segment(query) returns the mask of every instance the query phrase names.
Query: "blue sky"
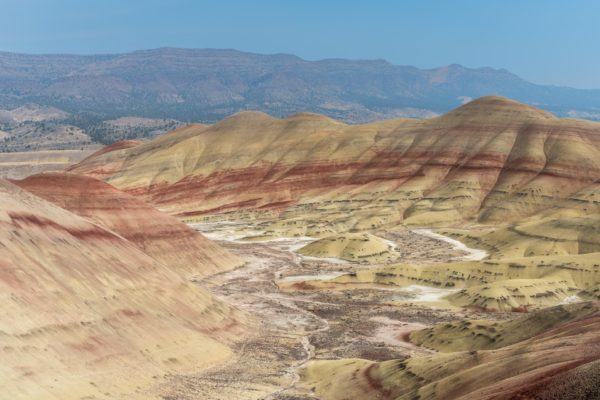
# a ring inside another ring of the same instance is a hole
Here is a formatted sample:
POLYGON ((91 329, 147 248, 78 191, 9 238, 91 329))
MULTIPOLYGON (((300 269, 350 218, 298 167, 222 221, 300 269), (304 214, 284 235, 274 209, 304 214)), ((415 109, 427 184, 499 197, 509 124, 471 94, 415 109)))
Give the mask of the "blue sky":
POLYGON ((533 82, 588 88, 600 88, 600 1, 588 0, 395 0, 347 1, 241 0, 198 1, 184 0, 77 0, 0 0, 0 50, 33 53, 110 53, 167 46, 195 48, 229 48, 262 53, 292 53, 311 60, 324 58, 385 59, 393 63, 428 68, 456 63, 472 67, 490 66, 507 69, 533 82))

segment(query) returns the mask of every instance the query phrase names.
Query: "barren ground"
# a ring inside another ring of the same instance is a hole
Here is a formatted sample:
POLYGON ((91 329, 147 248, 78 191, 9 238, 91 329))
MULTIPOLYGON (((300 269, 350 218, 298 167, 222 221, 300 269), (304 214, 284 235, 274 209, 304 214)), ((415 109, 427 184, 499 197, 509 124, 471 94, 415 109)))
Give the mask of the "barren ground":
MULTIPOLYGON (((173 376, 163 389, 164 399, 313 399, 315 395, 300 388, 297 370, 311 359, 361 358, 372 360, 398 359, 430 352, 406 342, 410 332, 439 322, 465 317, 462 311, 435 308, 422 301, 418 305, 410 301, 429 296, 418 288, 371 288, 336 291, 280 291, 276 283, 280 279, 294 280, 296 275, 308 280, 373 266, 364 264, 333 262, 327 259, 304 258, 293 251, 310 239, 280 239, 263 243, 251 242, 245 243, 231 237, 219 243, 246 260, 244 267, 197 281, 225 302, 244 310, 254 317, 255 334, 235 346, 236 357, 227 363, 193 375, 173 376)), ((447 261, 461 255, 450 243, 408 231, 402 231, 385 235, 387 239, 396 243, 402 262, 418 263, 447 261)), ((212 225, 196 227, 216 239, 219 228, 233 229, 231 225, 212 225)))

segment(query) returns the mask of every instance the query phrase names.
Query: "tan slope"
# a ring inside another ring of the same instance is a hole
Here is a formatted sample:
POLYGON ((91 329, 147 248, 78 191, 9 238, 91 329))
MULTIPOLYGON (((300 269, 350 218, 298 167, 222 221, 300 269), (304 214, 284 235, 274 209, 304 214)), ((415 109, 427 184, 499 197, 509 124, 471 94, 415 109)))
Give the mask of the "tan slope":
POLYGON ((308 256, 326 258, 337 258, 350 261, 379 262, 391 260, 398 257, 390 243, 376 236, 366 233, 346 233, 327 237, 315 241, 299 249, 298 253, 308 256))
POLYGON ((443 352, 467 351, 496 349, 517 343, 542 333, 554 327, 598 313, 598 307, 594 303, 585 302, 558 306, 530 313, 507 320, 498 321, 486 320, 469 320, 453 321, 410 333, 410 341, 417 345, 443 352))
POLYGON ((573 254, 584 254, 600 252, 600 183, 595 182, 563 200, 556 202, 553 206, 542 211, 530 218, 505 226, 501 226, 496 229, 479 232, 471 232, 456 230, 447 230, 447 233, 465 242, 478 246, 487 248, 495 258, 512 257, 545 256, 555 256, 573 254))
MULTIPOLYGON (((105 177, 108 182, 131 193, 142 196, 162 209, 185 218, 200 218, 207 215, 228 213, 231 218, 246 218, 277 215, 279 221, 302 218, 305 229, 323 229, 322 216, 342 230, 365 229, 402 223, 416 225, 449 224, 466 220, 488 223, 516 221, 546 209, 582 190, 600 178, 600 123, 555 118, 546 112, 500 97, 486 97, 467 104, 443 116, 426 120, 392 120, 364 125, 348 125, 315 114, 302 114, 283 119, 276 119, 260 113, 240 113, 209 127, 189 127, 169 136, 125 151, 119 158, 123 164, 105 177)), ((93 175, 104 172, 91 157, 72 170, 93 175)))
POLYGON ((45 171, 60 171, 80 161, 94 152, 94 150, 47 150, 45 151, 34 151, 20 152, 0 153, 0 178, 7 179, 20 179, 33 174, 45 171))
POLYGON ((476 306, 490 311, 497 310, 508 311, 525 307, 544 307, 556 305, 572 296, 593 299, 600 299, 600 273, 599 252, 579 255, 567 255, 551 257, 532 257, 510 258, 497 260, 491 259, 482 261, 458 262, 446 264, 418 265, 393 265, 362 270, 322 282, 311 281, 312 286, 325 289, 343 289, 379 285, 404 287, 410 285, 420 285, 457 290, 445 297, 448 305, 463 306, 476 306))
POLYGON ((121 170, 128 157, 133 157, 137 154, 141 154, 150 152, 156 149, 166 148, 187 138, 191 131, 195 135, 208 126, 203 124, 193 124, 175 130, 162 135, 149 142, 138 140, 123 140, 110 145, 93 154, 84 160, 79 165, 69 167, 66 171, 72 171, 81 174, 85 174, 100 179, 104 179, 110 177, 121 170))
POLYGON ((25 191, 5 181, 0 181, 0 322, 0 375, 2 379, 2 396, 10 399, 159 398, 155 386, 160 384, 168 374, 190 372, 224 360, 231 353, 227 345, 240 331, 239 322, 241 317, 200 288, 191 285, 176 272, 142 252, 138 247, 121 236, 25 191))
POLYGON ((541 256, 553 257, 569 255, 600 253, 600 238, 598 228, 600 221, 600 214, 564 216, 558 215, 527 220, 522 223, 513 224, 482 232, 469 232, 462 230, 443 230, 448 234, 466 243, 488 249, 494 258, 511 258, 541 256))
MULTIPOLYGON (((306 387, 313 388, 319 398, 328 400, 377 398, 382 399, 465 399, 507 399, 524 398, 549 399, 564 398, 583 399, 596 398, 600 391, 600 383, 597 378, 600 355, 600 314, 597 304, 586 305, 592 309, 575 318, 566 317, 564 321, 557 322, 528 338, 494 350, 442 353, 405 360, 393 360, 377 363, 364 360, 313 361, 304 370, 303 377, 306 387)), ((553 310, 543 310, 536 317, 542 320, 546 319, 544 314, 553 310)))
POLYGON ((97 179, 69 173, 46 173, 29 177, 15 183, 19 186, 63 208, 90 219, 102 226, 112 230, 139 247, 142 251, 185 276, 205 276, 233 268, 242 264, 241 260, 226 251, 200 234, 174 218, 158 211, 145 203, 97 179))
POLYGON ((86 174, 94 178, 103 179, 112 175, 121 169, 125 160, 128 150, 143 143, 141 140, 123 140, 109 145, 85 158, 81 163, 74 166, 70 166, 65 170, 69 171, 76 167, 79 174, 86 174))

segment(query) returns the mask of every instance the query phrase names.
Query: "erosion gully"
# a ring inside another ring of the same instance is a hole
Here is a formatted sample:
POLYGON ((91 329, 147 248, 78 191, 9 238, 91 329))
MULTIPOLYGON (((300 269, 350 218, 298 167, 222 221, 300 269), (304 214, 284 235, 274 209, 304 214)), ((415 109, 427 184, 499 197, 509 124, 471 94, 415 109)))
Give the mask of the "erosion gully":
MULTIPOLYGON (((225 240, 217 234, 218 226, 199 226, 209 236, 219 240, 220 244, 245 260, 245 265, 234 270, 209 277, 198 282, 227 304, 246 311, 250 317, 254 332, 233 348, 235 355, 229 362, 198 373, 172 377, 164 391, 163 399, 220 399, 241 400, 262 399, 273 400, 312 399, 316 398, 309 389, 299 385, 301 368, 312 360, 350 358, 362 358, 376 361, 405 358, 430 353, 425 349, 416 347, 406 340, 412 330, 457 318, 457 314, 449 310, 430 308, 426 304, 410 302, 420 294, 410 289, 387 290, 372 288, 332 291, 308 291, 282 292, 275 281, 296 276, 325 277, 373 266, 304 258, 293 252, 307 240, 290 238, 258 243, 240 241, 238 238, 225 240)), ((450 244, 434 238, 408 231, 386 234, 388 240, 395 242, 404 262, 446 262, 462 254, 450 244)))

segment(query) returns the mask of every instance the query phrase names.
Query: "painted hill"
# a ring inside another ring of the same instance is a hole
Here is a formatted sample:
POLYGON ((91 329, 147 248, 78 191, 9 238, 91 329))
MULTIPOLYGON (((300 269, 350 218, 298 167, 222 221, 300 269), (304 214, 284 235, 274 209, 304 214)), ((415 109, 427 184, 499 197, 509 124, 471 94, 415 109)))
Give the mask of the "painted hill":
MULTIPOLYGON (((231 354, 228 345, 241 331, 243 316, 216 300, 206 291, 190 284, 168 263, 161 263, 142 251, 139 245, 116 233, 31 194, 6 181, 0 181, 0 290, 2 297, 0 335, 2 339, 0 373, 3 378, 2 396, 13 399, 52 398, 70 399, 91 398, 159 398, 159 391, 149 389, 161 384, 170 373, 191 372, 224 360, 231 354)), ((117 229, 125 226, 111 221, 117 229)))
POLYGON ((600 252, 600 181, 595 181, 582 190, 556 203, 550 207, 525 220, 518 221, 498 229, 493 229, 476 232, 470 232, 458 230, 446 230, 446 233, 454 236, 467 243, 486 248, 497 258, 516 257, 573 255, 600 252))
POLYGON ((346 246, 335 238, 354 232, 365 234, 382 230, 420 226, 444 227, 441 231, 473 246, 489 251, 489 260, 424 266, 396 265, 337 278, 326 285, 363 284, 425 285, 458 290, 446 299, 454 306, 476 306, 490 311, 553 306, 572 296, 599 299, 600 275, 598 260, 600 237, 597 221, 600 216, 600 123, 557 118, 544 111, 500 97, 485 97, 465 105, 441 117, 425 120, 388 120, 366 125, 348 125, 317 114, 300 114, 280 120, 261 113, 239 113, 209 127, 187 127, 156 140, 116 152, 105 152, 101 157, 116 166, 108 175, 94 155, 73 167, 71 171, 104 176, 107 182, 187 221, 232 220, 258 224, 272 236, 309 236, 321 239, 302 250, 310 255, 340 257, 346 246), (477 229, 458 229, 477 224, 477 229))
POLYGON ((524 313, 523 315, 506 320, 499 321, 481 320, 462 320, 438 325, 410 333, 410 341, 420 346, 442 352, 449 352, 479 350, 490 350, 497 349, 517 343, 565 324, 584 319, 598 313, 598 306, 588 302, 561 305, 530 313, 524 313))
MULTIPOLYGON (((31 55, 0 52, 0 108, 13 108, 30 103, 52 105, 74 114, 88 114, 109 118, 131 116, 158 118, 173 118, 183 121, 214 121, 241 110, 256 109, 281 117, 301 111, 317 112, 349 122, 363 122, 399 116, 426 117, 445 112, 459 105, 465 99, 491 95, 508 96, 565 115, 579 115, 597 118, 600 105, 600 91, 531 84, 506 70, 489 68, 470 69, 456 64, 428 70, 394 65, 382 60, 352 60, 334 59, 309 61, 287 54, 261 55, 225 49, 185 49, 163 48, 110 55, 31 55)), ((97 127, 110 136, 115 132, 102 126, 97 127)))
POLYGON ((206 239, 200 234, 174 218, 160 212, 145 203, 102 182, 93 178, 66 173, 45 173, 32 176, 14 183, 30 192, 76 214, 89 219, 121 236, 137 246, 144 252, 159 262, 172 268, 184 276, 205 276, 240 266, 242 261, 224 250, 214 243, 206 239))
MULTIPOLYGON (((547 309, 530 316, 502 324, 514 326, 520 330, 514 323, 536 321, 550 321, 541 328, 533 324, 535 330, 526 335, 500 346, 492 346, 493 350, 481 350, 490 347, 473 340, 469 346, 470 350, 445 353, 437 353, 430 356, 380 362, 361 360, 316 361, 308 364, 304 371, 303 378, 307 387, 312 388, 321 399, 362 399, 369 398, 392 399, 491 399, 558 399, 565 398, 588 399, 600 396, 599 367, 600 314, 597 303, 588 303, 583 305, 573 305, 559 310, 547 309)), ((461 327, 466 331, 472 331, 476 321, 468 321, 461 327)), ((498 327, 494 337, 503 337, 502 327, 498 327)), ((516 333, 508 330, 509 339, 516 333)))
POLYGON ((446 306, 471 307, 491 312, 531 309, 557 305, 571 298, 596 300, 600 299, 600 265, 598 261, 598 252, 581 255, 571 255, 552 257, 529 257, 498 259, 487 259, 483 261, 469 261, 424 265, 398 264, 362 270, 320 282, 311 281, 311 286, 322 289, 338 289, 368 287, 379 285, 404 287, 411 285, 420 285, 445 289, 454 289, 444 299, 446 306))
POLYGON ((593 205, 595 192, 584 195, 600 178, 600 124, 568 119, 558 119, 543 111, 501 97, 486 97, 467 104, 443 116, 427 120, 390 120, 364 125, 348 125, 319 115, 300 114, 284 119, 276 119, 260 113, 237 114, 209 127, 187 127, 162 139, 120 151, 108 171, 92 156, 71 170, 104 178, 112 185, 143 198, 174 215, 188 219, 201 219, 208 215, 221 214, 227 218, 258 217, 275 213, 279 220, 302 218, 308 235, 327 230, 315 215, 327 215, 327 226, 335 225, 337 230, 364 229, 398 225, 446 225, 467 221, 486 223, 518 221, 561 203, 565 207, 593 205))
MULTIPOLYGON (((142 141, 136 140, 125 140, 116 142, 97 151, 85 158, 78 171, 81 174, 85 174, 95 178, 102 179, 110 176, 118 171, 122 166, 124 162, 127 150, 143 143, 142 141)), ((72 169, 72 165, 65 168, 68 170, 72 169)))
POLYGON ((315 241, 299 249, 298 253, 308 256, 331 258, 336 258, 350 261, 363 262, 377 262, 388 261, 398 257, 394 250, 393 245, 378 237, 368 233, 345 233, 343 234, 326 237, 315 241))

